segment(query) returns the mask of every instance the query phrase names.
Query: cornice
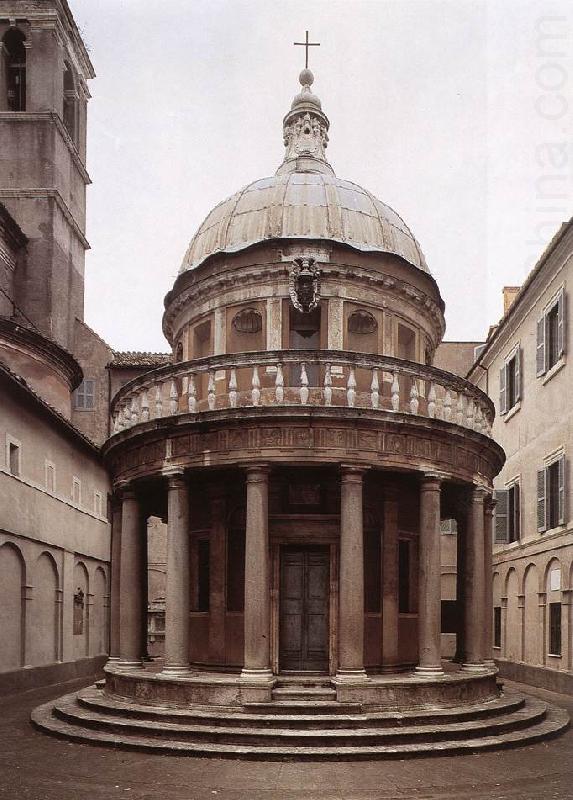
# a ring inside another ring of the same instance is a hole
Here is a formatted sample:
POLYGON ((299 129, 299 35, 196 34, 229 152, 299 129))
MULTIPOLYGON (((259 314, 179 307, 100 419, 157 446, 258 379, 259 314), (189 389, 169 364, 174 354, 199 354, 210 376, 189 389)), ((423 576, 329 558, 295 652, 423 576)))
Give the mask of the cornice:
MULTIPOLYGON (((173 295, 173 289, 165 298, 166 310, 163 317, 163 333, 171 344, 173 340, 173 322, 178 313, 192 302, 216 297, 226 289, 237 287, 254 286, 261 283, 269 284, 281 280, 288 284, 289 264, 272 262, 265 265, 255 264, 228 270, 209 276, 197 278, 192 273, 188 283, 177 294, 173 295)), ((371 287, 380 290, 395 292, 414 305, 422 306, 431 317, 438 328, 440 341, 445 332, 445 320, 439 305, 423 291, 404 280, 388 274, 352 265, 320 262, 322 282, 329 280, 371 287)))
POLYGON ((4 198, 12 198, 16 199, 25 198, 35 199, 42 198, 50 199, 54 200, 58 208, 66 219, 72 230, 79 240, 85 250, 91 249, 89 243, 80 227, 73 216, 71 211, 58 190, 51 188, 28 188, 26 189, 0 189, 0 201, 4 198))

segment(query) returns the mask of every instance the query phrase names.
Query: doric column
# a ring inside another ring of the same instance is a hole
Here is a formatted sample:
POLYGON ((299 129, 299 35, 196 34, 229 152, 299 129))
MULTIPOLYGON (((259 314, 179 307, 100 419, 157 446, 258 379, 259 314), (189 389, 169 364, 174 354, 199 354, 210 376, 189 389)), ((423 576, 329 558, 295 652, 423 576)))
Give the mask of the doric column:
POLYGON ((121 545, 122 503, 120 498, 114 493, 111 506, 112 519, 111 524, 111 550, 110 583, 111 606, 110 611, 110 661, 118 661, 120 653, 120 575, 121 545))
POLYGON ((399 582, 398 577, 398 488, 394 485, 384 486, 383 515, 382 567, 382 663, 384 671, 391 671, 399 663, 398 648, 399 602, 398 595, 399 582))
POLYGON ((171 674, 186 673, 189 669, 190 584, 189 577, 190 550, 189 527, 189 498, 188 487, 181 471, 168 476, 167 569, 166 582, 165 629, 165 651, 163 672, 171 674))
POLYGON ((268 520, 269 467, 265 465, 247 467, 246 488, 247 499, 246 510, 245 590, 244 625, 244 666, 242 672, 242 677, 251 681, 259 679, 265 682, 270 680, 272 675, 270 665, 270 606, 268 520))
POLYGON ((493 657, 493 536, 493 520, 496 501, 488 494, 484 506, 484 616, 484 627, 483 654, 485 666, 495 668, 493 657))
POLYGON ((428 474, 422 478, 420 493, 419 563, 418 567, 419 585, 418 608, 418 633, 419 655, 417 672, 428 675, 442 674, 441 661, 441 535, 440 520, 441 479, 438 475, 428 474))
POLYGON ((209 655, 212 663, 219 664, 224 664, 225 658, 225 575, 226 553, 226 511, 225 492, 223 486, 213 486, 210 492, 211 522, 210 545, 209 622, 209 655))
POLYGON ((483 670, 484 664, 485 577, 484 558, 484 502, 488 493, 481 487, 474 487, 471 493, 467 516, 466 539, 466 567, 465 584, 466 592, 465 615, 465 660, 461 668, 467 671, 483 670))
POLYGON ((143 616, 143 575, 145 539, 142 528, 142 514, 140 504, 135 492, 132 488, 126 487, 122 492, 121 530, 120 581, 120 621, 119 664, 123 667, 140 667, 143 648, 142 636, 143 616))
POLYGON ((458 507, 456 513, 457 535, 457 540, 456 545, 457 549, 456 568, 456 600, 457 618, 456 649, 454 661, 460 664, 465 661, 465 582, 466 560, 466 538, 467 514, 458 507))
POLYGON ((364 575, 363 552, 363 481, 364 469, 351 465, 342 465, 341 474, 340 558, 340 578, 339 601, 338 664, 337 679, 354 681, 353 680, 365 678, 364 661, 364 575))

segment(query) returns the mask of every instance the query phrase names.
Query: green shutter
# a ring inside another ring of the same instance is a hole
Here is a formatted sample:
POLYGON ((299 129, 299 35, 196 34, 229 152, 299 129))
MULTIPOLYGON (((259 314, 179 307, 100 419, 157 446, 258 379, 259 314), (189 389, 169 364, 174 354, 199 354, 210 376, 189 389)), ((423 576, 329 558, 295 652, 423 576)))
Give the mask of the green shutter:
POLYGON ((565 468, 566 464, 564 455, 559 459, 558 466, 558 525, 565 525, 565 468))
POLYGON ((515 393, 515 401, 518 402, 521 398, 521 366, 522 354, 521 347, 519 347, 516 352, 514 357, 515 369, 514 377, 515 393))
POLYGON ((507 490, 495 490, 494 497, 496 501, 495 516, 495 543, 503 543, 508 541, 508 503, 509 499, 507 490))
POLYGON ((558 324, 557 333, 558 355, 559 359, 564 354, 565 350, 565 296, 563 290, 561 290, 558 297, 557 304, 557 314, 558 324))
POLYGON ((536 375, 539 376, 544 374, 546 370, 545 345, 545 337, 546 319, 544 315, 537 323, 537 335, 536 358, 536 375))
POLYGON ((507 368, 505 364, 500 370, 499 379, 499 412, 501 416, 507 412, 507 383, 506 379, 507 375, 507 368))
POLYGON ((537 472, 537 526, 538 532, 542 532, 547 529, 546 498, 546 483, 547 471, 545 468, 537 472))

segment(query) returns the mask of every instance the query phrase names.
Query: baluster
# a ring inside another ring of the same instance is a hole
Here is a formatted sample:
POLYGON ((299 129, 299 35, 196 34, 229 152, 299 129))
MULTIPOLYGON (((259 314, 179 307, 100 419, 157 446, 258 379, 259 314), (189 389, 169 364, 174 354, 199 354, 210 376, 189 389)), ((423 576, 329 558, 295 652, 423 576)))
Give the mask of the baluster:
POLYGON ((211 411, 215 409, 216 403, 215 380, 215 373, 213 369, 209 373, 208 386, 207 395, 208 403, 208 407, 211 411))
POLYGON ((237 406, 238 395, 237 390, 237 379, 236 368, 232 367, 230 371, 230 375, 228 383, 228 391, 229 403, 231 408, 236 408, 237 406))
POLYGON ((147 389, 144 389, 141 396, 141 421, 144 422, 148 421, 150 417, 149 406, 148 394, 147 389))
POLYGON ((177 414, 178 410, 178 399, 177 388, 175 380, 172 380, 171 383, 169 396, 170 400, 169 407, 171 416, 177 414))
POLYGON ((354 407, 356 398, 356 384, 355 367, 351 365, 349 368, 349 372, 347 382, 347 401, 348 407, 354 407))
POLYGON ((131 424, 133 425, 137 424, 138 420, 138 411, 136 395, 133 395, 131 402, 131 424))
POLYGON ((119 432, 120 428, 119 412, 118 414, 117 412, 112 416, 113 424, 113 432, 114 434, 119 432))
POLYGON ((119 404, 117 415, 118 425, 118 429, 119 431, 124 430, 126 426, 125 423, 123 411, 123 407, 119 404))
POLYGON ((449 389, 447 389, 445 394, 444 403, 444 418, 446 421, 450 421, 452 414, 452 398, 449 389))
POLYGON ((300 382, 300 389, 299 391, 301 404, 307 404, 309 397, 309 388, 308 390, 309 381, 306 369, 306 363, 302 361, 301 365, 300 382))
POLYGON ((461 391, 457 393, 456 416, 456 420, 455 420, 458 425, 463 425, 464 416, 464 412, 463 395, 461 391))
POLYGON ((163 413, 163 404, 162 389, 162 385, 163 384, 159 383, 156 388, 155 403, 155 417, 162 417, 163 413))
POLYGON ((253 369, 252 380, 252 389, 251 393, 252 401, 253 406, 258 406, 260 403, 260 398, 261 394, 260 389, 260 380, 259 376, 258 367, 254 365, 253 369))
POLYGON ((391 398, 392 408, 395 412, 399 411, 400 403, 400 390, 398 373, 394 371, 393 376, 393 381, 391 385, 391 398))
POLYGON ((380 397, 379 392, 379 373, 377 368, 372 368, 371 395, 371 405, 373 409, 378 409, 380 397))
POLYGON ((466 423, 467 427, 471 429, 473 428, 474 412, 474 404, 472 399, 468 397, 467 399, 466 416, 466 423))
POLYGON ((282 404, 284 401, 284 378, 283 367, 281 363, 278 363, 275 381, 275 398, 277 404, 282 404))
POLYGON ((324 398, 325 406, 332 406, 332 380, 331 365, 327 363, 325 366, 324 383, 324 398))
POLYGON ((436 415, 436 390, 435 385, 432 381, 428 395, 428 416, 433 419, 436 415))
POLYGON ((414 378, 410 393, 410 412, 415 415, 419 414, 418 413, 419 403, 419 394, 417 386, 417 382, 414 378))
POLYGON ((195 376, 192 372, 191 374, 190 372, 188 380, 188 409, 190 413, 196 413, 197 407, 197 402, 196 393, 197 395, 195 376))
POLYGON ((476 411, 474 421, 474 430, 479 433, 483 432, 482 431, 482 414, 480 406, 476 403, 476 411))
POLYGON ((123 408, 124 414, 124 423, 126 428, 131 427, 131 413, 129 400, 126 400, 123 408))

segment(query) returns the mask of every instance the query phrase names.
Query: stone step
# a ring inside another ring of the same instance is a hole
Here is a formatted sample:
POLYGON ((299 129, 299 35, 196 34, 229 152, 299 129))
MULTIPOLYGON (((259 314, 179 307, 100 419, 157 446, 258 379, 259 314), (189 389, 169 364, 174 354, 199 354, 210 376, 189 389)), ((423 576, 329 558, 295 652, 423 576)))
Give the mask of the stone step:
POLYGON ((144 735, 149 738, 175 738, 179 740, 206 741, 235 745, 240 745, 248 742, 258 746, 283 745, 289 747, 303 744, 315 747, 345 747, 358 745, 371 746, 385 743, 402 744, 417 741, 423 742, 432 741, 466 739, 474 737, 493 736, 532 726, 542 721, 546 712, 546 705, 542 701, 531 700, 519 711, 486 720, 475 720, 439 725, 426 725, 374 728, 366 728, 350 723, 345 728, 301 729, 293 730, 280 727, 236 727, 230 718, 227 726, 163 721, 150 725, 148 720, 127 719, 123 716, 96 713, 81 706, 73 693, 53 703, 53 713, 57 718, 70 724, 130 736, 144 735))
POLYGON ((370 745, 361 744, 341 747, 330 744, 323 746, 293 745, 228 744, 219 742, 182 740, 177 738, 160 739, 140 734, 114 733, 79 726, 53 716, 54 700, 35 709, 32 714, 32 722, 39 729, 56 736, 78 742, 142 750, 150 752, 165 753, 193 756, 237 758, 269 760, 371 760, 447 754, 476 753, 488 750, 531 744, 557 735, 569 726, 569 718, 566 712, 556 707, 548 707, 545 718, 524 729, 513 730, 497 735, 486 735, 478 738, 407 743, 389 743, 370 745))
POLYGON ((310 686, 306 687, 298 686, 286 686, 272 689, 272 699, 278 701, 295 701, 306 702, 327 701, 336 702, 336 690, 331 687, 318 687, 310 686))
POLYGON ((154 721, 159 724, 163 721, 198 723, 204 722, 214 725, 225 725, 232 721, 233 726, 273 725, 295 728, 345 727, 350 724, 383 727, 424 724, 439 724, 474 719, 481 719, 519 710, 524 706, 524 697, 518 694, 510 693, 487 703, 442 709, 430 709, 402 711, 362 711, 362 707, 351 704, 316 704, 314 708, 305 703, 252 703, 239 708, 205 706, 189 708, 171 708, 138 704, 108 695, 92 686, 77 693, 78 704, 96 712, 154 721))

